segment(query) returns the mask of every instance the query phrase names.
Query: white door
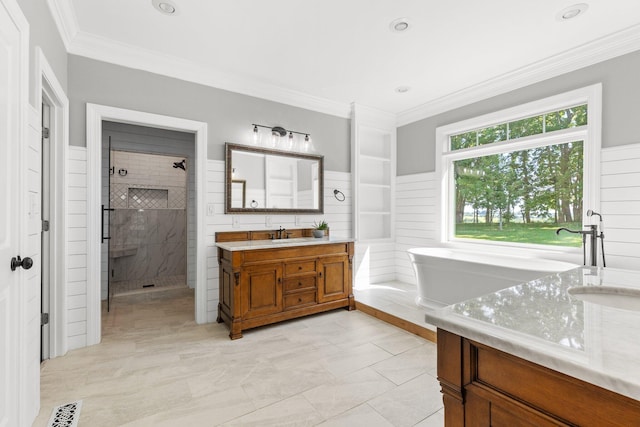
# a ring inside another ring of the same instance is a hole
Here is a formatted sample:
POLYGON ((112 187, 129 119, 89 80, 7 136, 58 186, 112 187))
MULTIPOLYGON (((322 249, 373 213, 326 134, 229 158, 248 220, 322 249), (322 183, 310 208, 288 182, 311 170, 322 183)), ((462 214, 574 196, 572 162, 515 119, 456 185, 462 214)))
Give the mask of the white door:
MULTIPOLYGON (((27 423, 20 420, 18 395, 20 395, 19 377, 21 369, 20 359, 22 343, 20 333, 21 302, 19 285, 24 273, 20 267, 12 271, 10 264, 12 257, 19 255, 20 246, 20 234, 23 229, 23 214, 20 194, 20 153, 26 137, 23 124, 25 99, 23 80, 28 76, 24 60, 21 54, 26 47, 22 35, 24 19, 14 0, 0 0, 0 201, 0 282, 0 427, 16 426, 27 423)), ((39 399, 39 395, 32 398, 39 399)))
POLYGON ((277 156, 265 155, 265 170, 266 208, 294 209, 298 207, 297 200, 297 166, 296 159, 283 156, 277 156))

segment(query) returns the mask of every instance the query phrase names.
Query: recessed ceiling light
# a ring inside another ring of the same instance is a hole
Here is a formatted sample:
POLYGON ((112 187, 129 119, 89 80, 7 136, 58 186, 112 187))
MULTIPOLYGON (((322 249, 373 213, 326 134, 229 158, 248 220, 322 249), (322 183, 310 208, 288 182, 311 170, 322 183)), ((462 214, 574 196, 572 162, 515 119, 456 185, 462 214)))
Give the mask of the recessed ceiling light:
POLYGON ((175 5, 171 2, 166 0, 152 0, 152 5, 160 12, 167 15, 172 15, 176 13, 177 9, 175 5))
POLYGON ((580 3, 567 7, 563 9, 556 15, 556 19, 560 21, 564 21, 572 19, 580 15, 584 14, 588 8, 588 4, 584 3, 580 3))
POLYGON ((407 31, 410 27, 410 23, 408 19, 406 18, 398 18, 390 23, 389 27, 392 32, 402 33, 403 32, 407 31))
POLYGON ((405 93, 409 91, 410 89, 410 87, 408 86, 400 86, 395 89, 395 91, 398 93, 405 93))

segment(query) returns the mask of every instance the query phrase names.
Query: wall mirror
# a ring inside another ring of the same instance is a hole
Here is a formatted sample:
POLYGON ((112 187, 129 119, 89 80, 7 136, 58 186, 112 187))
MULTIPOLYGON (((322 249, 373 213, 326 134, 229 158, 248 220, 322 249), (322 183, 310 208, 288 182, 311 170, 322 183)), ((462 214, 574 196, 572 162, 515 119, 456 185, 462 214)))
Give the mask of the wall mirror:
POLYGON ((225 143, 225 213, 283 213, 312 214, 323 213, 323 156, 283 151, 225 143))

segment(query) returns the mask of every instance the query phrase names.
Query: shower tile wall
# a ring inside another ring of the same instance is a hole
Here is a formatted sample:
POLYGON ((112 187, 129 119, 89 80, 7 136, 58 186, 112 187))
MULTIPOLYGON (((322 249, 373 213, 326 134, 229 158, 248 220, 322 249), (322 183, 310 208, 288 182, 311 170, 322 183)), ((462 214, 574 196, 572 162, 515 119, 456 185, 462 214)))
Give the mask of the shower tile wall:
POLYGON ((111 287, 114 294, 144 289, 144 286, 154 285, 154 288, 165 286, 186 285, 187 222, 186 199, 186 172, 181 169, 173 168, 173 162, 181 162, 182 158, 167 156, 117 151, 112 151, 112 164, 115 170, 111 177, 110 200, 112 209, 110 233, 111 237, 111 287))

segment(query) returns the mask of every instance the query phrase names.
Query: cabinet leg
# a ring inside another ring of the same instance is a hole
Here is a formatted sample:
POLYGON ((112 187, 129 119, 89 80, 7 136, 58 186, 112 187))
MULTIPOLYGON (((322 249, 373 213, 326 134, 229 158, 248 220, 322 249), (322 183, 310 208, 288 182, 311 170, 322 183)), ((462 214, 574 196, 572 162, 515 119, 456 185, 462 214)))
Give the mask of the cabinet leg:
POLYGON ((356 309, 355 304, 355 298, 353 294, 350 294, 348 297, 349 304, 348 306, 348 310, 351 311, 356 309))
POLYGON ((232 321, 229 326, 230 326, 230 331, 229 338, 233 340, 242 338, 242 332, 241 323, 232 321))
POLYGON ((216 321, 218 323, 222 323, 223 321, 223 319, 221 315, 221 309, 220 304, 219 302, 218 309, 218 313, 216 321))

